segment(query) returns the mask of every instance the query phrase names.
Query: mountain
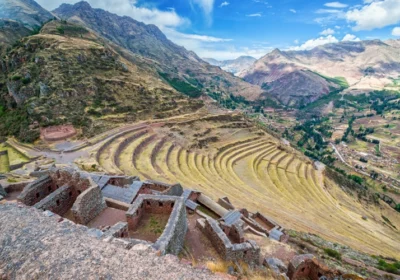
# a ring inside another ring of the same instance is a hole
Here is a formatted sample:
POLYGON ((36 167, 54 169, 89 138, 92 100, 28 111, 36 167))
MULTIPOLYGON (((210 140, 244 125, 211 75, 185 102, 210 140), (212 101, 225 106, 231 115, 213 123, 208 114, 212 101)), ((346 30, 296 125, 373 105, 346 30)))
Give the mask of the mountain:
POLYGON ((0 19, 0 55, 3 55, 6 51, 8 49, 16 42, 23 37, 30 35, 33 32, 26 27, 21 23, 13 20, 4 19, 0 19))
POLYGON ((83 25, 115 44, 123 48, 128 50, 136 56, 130 58, 137 64, 137 57, 145 58, 144 62, 148 64, 150 68, 154 68, 162 78, 178 91, 188 94, 190 96, 197 97, 202 93, 222 92, 226 94, 242 95, 249 100, 255 100, 259 98, 263 92, 260 87, 245 82, 220 69, 205 62, 198 57, 194 52, 188 51, 184 48, 173 43, 154 25, 147 25, 137 21, 129 17, 122 17, 100 9, 94 9, 86 2, 80 2, 74 5, 64 4, 54 11, 53 13, 65 20, 83 25))
POLYGON ((248 69, 240 74, 243 79, 251 83, 261 86, 284 103, 296 106, 309 103, 330 92, 349 87, 349 90, 359 90, 368 91, 393 86, 392 78, 398 78, 400 70, 400 41, 393 40, 385 42, 378 40, 371 41, 343 42, 320 46, 308 51, 281 51, 277 49, 258 60, 248 69))
MULTIPOLYGON (((124 57, 131 57, 124 50, 106 42, 104 38, 84 27, 63 21, 53 20, 45 24, 41 29, 39 34, 33 35, 31 31, 14 21, 1 20, 22 29, 26 36, 7 48, 4 40, 0 40, 0 48, 6 48, 5 54, 0 60, 0 138, 12 135, 23 141, 32 142, 38 138, 41 127, 71 123, 82 132, 83 136, 91 136, 122 123, 157 118, 163 118, 193 112, 203 107, 202 100, 189 98, 173 89, 143 63, 136 64, 124 57)), ((7 28, 2 28, 5 35, 7 28)), ((144 60, 137 57, 138 61, 144 60)))
POLYGON ((204 58, 202 59, 212 65, 217 66, 224 70, 225 71, 232 73, 237 76, 238 75, 242 72, 251 67, 252 65, 256 60, 256 59, 250 56, 241 56, 236 59, 232 60, 219 61, 211 58, 204 58))
POLYGON ((17 21, 22 23, 30 29, 38 28, 44 23, 54 18, 52 14, 43 8, 33 0, 2 0, 0 3, 0 18, 5 19, 9 19, 17 21))

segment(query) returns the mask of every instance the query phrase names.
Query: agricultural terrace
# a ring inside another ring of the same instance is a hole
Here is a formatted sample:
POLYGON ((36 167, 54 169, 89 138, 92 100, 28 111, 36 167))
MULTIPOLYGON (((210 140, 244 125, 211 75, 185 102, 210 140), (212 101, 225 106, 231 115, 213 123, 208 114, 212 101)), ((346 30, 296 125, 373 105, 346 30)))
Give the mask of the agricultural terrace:
POLYGON ((198 189, 214 199, 226 196, 238 207, 245 207, 254 212, 259 211, 272 217, 288 228, 314 233, 324 238, 354 247, 359 250, 375 255, 379 254, 400 258, 400 219, 398 213, 386 205, 361 205, 356 197, 349 195, 333 182, 323 176, 322 172, 315 169, 310 161, 287 146, 282 145, 278 140, 258 129, 238 115, 216 115, 193 118, 179 118, 154 125, 135 126, 104 141, 93 155, 101 169, 109 173, 137 175, 144 179, 150 179, 173 183, 179 182, 186 188, 198 189), (381 217, 386 217, 397 229, 389 225, 381 217), (366 215, 367 221, 361 218, 366 215))

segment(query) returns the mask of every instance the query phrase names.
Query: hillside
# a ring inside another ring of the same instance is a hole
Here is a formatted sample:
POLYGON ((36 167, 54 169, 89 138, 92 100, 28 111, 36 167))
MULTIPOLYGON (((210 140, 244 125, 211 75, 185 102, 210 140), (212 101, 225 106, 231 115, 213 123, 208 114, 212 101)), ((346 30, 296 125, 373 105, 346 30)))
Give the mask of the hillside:
POLYGON ((130 58, 135 62, 137 56, 147 59, 147 64, 156 70, 164 80, 176 89, 193 97, 197 97, 202 93, 221 92, 225 94, 231 93, 235 95, 241 95, 250 100, 254 100, 259 98, 262 92, 260 87, 249 84, 220 69, 201 60, 195 53, 188 51, 184 48, 173 43, 154 25, 147 25, 137 21, 129 17, 121 17, 100 9, 94 9, 86 2, 80 2, 74 5, 63 4, 53 12, 62 19, 84 25, 115 44, 132 52, 135 56, 130 58))
POLYGON ((7 49, 7 48, 11 48, 14 43, 23 37, 27 36, 31 34, 31 31, 27 28, 21 23, 13 20, 1 19, 0 20, 0 55, 3 55, 7 49))
POLYGON ((391 78, 397 78, 400 70, 400 64, 399 41, 393 40, 385 42, 378 40, 373 41, 345 42, 320 46, 308 51, 284 51, 276 50, 259 59, 251 68, 239 75, 245 80, 261 86, 273 95, 277 96, 281 101, 289 105, 295 105, 306 104, 328 93, 346 87, 349 83, 349 90, 358 90, 369 91, 389 87, 393 85, 391 78))
POLYGON ((13 135, 24 141, 31 141, 38 137, 39 127, 69 123, 81 128, 83 135, 89 136, 111 126, 125 122, 180 114, 203 107, 200 100, 191 100, 176 91, 156 77, 146 69, 138 66, 120 56, 112 46, 104 44, 103 40, 95 34, 80 26, 58 21, 52 21, 44 26, 38 35, 23 38, 3 59, 4 71, 0 77, 1 93, 0 130, 2 136, 13 135))
POLYGON ((256 60, 256 59, 250 56, 242 56, 232 60, 228 60, 220 61, 210 58, 203 58, 205 61, 212 65, 217 66, 224 70, 225 71, 232 73, 237 76, 238 75, 252 66, 252 65, 256 60))

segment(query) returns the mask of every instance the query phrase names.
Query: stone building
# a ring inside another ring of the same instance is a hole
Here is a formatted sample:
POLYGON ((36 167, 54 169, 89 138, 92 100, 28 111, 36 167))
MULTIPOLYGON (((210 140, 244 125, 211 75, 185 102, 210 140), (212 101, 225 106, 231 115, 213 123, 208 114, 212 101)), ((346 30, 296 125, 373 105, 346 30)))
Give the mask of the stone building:
POLYGON ((17 199, 26 205, 35 207, 45 211, 47 210, 64 217, 70 211, 75 222, 83 224, 88 223, 107 207, 99 186, 92 180, 91 176, 87 173, 75 171, 74 169, 60 169, 52 168, 49 172, 38 179, 26 185, 17 199))
POLYGON ((140 221, 145 213, 158 214, 168 214, 169 218, 166 226, 161 235, 152 246, 162 254, 170 253, 171 254, 179 254, 183 246, 187 230, 187 221, 184 201, 182 197, 162 195, 145 195, 141 194, 135 201, 126 213, 127 222, 129 230, 136 230, 140 221))

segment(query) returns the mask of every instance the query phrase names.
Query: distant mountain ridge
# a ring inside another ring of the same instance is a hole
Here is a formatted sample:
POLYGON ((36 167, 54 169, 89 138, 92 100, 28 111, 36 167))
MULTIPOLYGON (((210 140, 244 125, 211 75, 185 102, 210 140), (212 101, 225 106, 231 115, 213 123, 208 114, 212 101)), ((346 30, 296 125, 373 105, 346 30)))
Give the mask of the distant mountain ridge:
POLYGON ((237 76, 238 75, 243 71, 244 71, 250 67, 257 59, 253 57, 249 56, 241 56, 237 58, 232 60, 227 60, 221 61, 211 58, 204 58, 202 59, 212 65, 217 66, 224 70, 225 71, 232 73, 237 76))
POLYGON ((196 92, 206 92, 206 89, 222 92, 228 94, 241 95, 250 100, 255 100, 259 98, 263 92, 260 87, 250 84, 223 71, 217 67, 209 65, 199 58, 195 53, 173 43, 154 25, 147 25, 137 21, 129 17, 122 17, 100 9, 93 9, 88 3, 83 1, 74 5, 64 4, 52 12, 65 20, 86 26, 117 45, 128 50, 148 63, 149 67, 153 68, 172 86, 178 90, 182 90, 187 89, 192 95, 196 92))
POLYGON ((38 4, 32 0, 0 0, 0 18, 5 19, 9 19, 17 21, 22 23, 30 29, 37 28, 49 20, 53 19, 55 17, 51 13, 44 9, 38 4))
POLYGON ((259 59, 248 69, 240 74, 243 79, 251 83, 261 86, 284 103, 288 105, 297 105, 311 102, 323 95, 346 86, 346 81, 350 90, 362 90, 366 91, 391 87, 393 78, 397 78, 400 74, 400 40, 392 40, 384 42, 377 40, 372 41, 344 42, 320 46, 308 51, 281 51, 277 49, 259 59))

